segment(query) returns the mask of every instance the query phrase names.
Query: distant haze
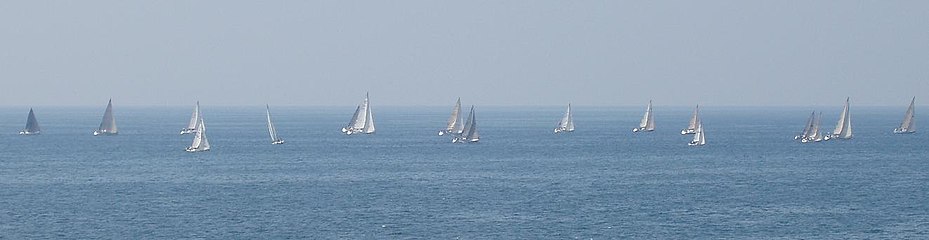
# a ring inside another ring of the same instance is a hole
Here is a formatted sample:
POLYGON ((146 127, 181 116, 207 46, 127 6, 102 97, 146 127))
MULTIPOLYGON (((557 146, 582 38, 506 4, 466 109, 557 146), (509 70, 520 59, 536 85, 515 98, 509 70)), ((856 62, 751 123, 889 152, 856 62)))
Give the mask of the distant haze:
POLYGON ((657 105, 841 105, 847 95, 858 105, 905 105, 915 95, 918 103, 929 103, 929 1, 420 1, 6 1, 0 9, 0 105, 104 105, 111 96, 117 105, 191 105, 198 100, 208 105, 357 105, 368 91, 374 105, 452 105, 459 96, 465 105, 631 105, 644 106, 650 98, 657 105))

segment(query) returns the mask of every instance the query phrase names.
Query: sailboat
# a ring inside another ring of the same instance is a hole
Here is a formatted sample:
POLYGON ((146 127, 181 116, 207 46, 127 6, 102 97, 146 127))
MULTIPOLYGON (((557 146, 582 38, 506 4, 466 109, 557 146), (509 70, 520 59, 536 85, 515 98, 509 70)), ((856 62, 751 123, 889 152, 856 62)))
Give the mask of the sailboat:
POLYGON ((442 136, 446 134, 460 134, 463 129, 463 120, 460 114, 461 109, 461 105, 460 98, 458 98, 450 116, 447 122, 447 127, 443 130, 438 131, 438 136, 442 136))
POLYGON ((808 119, 808 120, 802 132, 793 139, 798 140, 802 141, 800 142, 805 142, 808 138, 809 135, 810 137, 810 132, 813 128, 814 123, 815 124, 816 113, 817 112, 813 111, 808 119))
POLYGON ((698 125, 696 130, 695 131, 693 140, 687 145, 691 146, 701 146, 706 144, 704 131, 701 122, 701 124, 698 125))
POLYGON ((40 134, 41 130, 41 129, 34 114, 34 112, 32 108, 30 108, 30 110, 28 114, 26 125, 24 129, 18 134, 23 135, 35 135, 40 134))
POLYGON ((342 128, 342 132, 348 135, 359 133, 371 134, 375 132, 375 128, 373 115, 371 109, 369 105, 369 100, 367 92, 366 96, 362 104, 357 107, 355 112, 351 120, 348 125, 342 128))
POLYGON ((682 130, 681 133, 683 135, 689 134, 693 134, 696 132, 696 128, 698 127, 700 123, 699 116, 699 105, 697 105, 694 109, 692 116, 689 122, 688 127, 682 130))
POLYGON ((852 136, 852 131, 850 115, 849 110, 849 98, 847 98, 842 112, 835 128, 832 135, 825 138, 825 140, 833 139, 837 138, 842 139, 851 139, 853 135, 852 136))
POLYGON ((642 131, 649 132, 654 131, 655 127, 655 125, 652 112, 652 101, 650 100, 645 113, 642 119, 638 128, 634 128, 632 132, 638 132, 642 131))
POLYGON ((194 138, 190 147, 187 147, 185 151, 190 152, 201 152, 210 150, 210 145, 208 140, 206 136, 206 130, 203 118, 201 117, 198 122, 197 130, 195 134, 194 138))
POLYGON ((267 119, 267 123, 269 132, 271 139, 271 144, 275 145, 278 144, 283 144, 284 140, 278 136, 276 129, 273 124, 271 118, 270 110, 268 105, 266 105, 267 119))
POLYGON ((899 128, 894 129, 894 133, 900 134, 907 133, 916 133, 914 114, 915 102, 915 98, 914 96, 904 116, 904 118, 899 128))
POLYGON ((118 131, 113 113, 112 106, 112 101, 110 98, 101 123, 99 127, 93 133, 94 136, 103 135, 117 135, 118 131))
POLYGON ((471 106, 470 112, 468 116, 465 125, 464 123, 463 131, 455 137, 452 141, 454 143, 465 143, 478 142, 480 137, 477 128, 477 124, 475 119, 474 106, 471 106))
POLYGON ((817 142, 823 141, 824 137, 820 130, 821 126, 822 113, 821 112, 817 115, 813 116, 808 132, 805 137, 801 140, 802 143, 817 142))
POLYGON ((199 101, 197 101, 189 122, 188 126, 180 131, 181 135, 193 133, 197 131, 197 127, 199 122, 200 114, 200 108, 199 101))
POLYGON ((554 133, 569 132, 573 132, 575 129, 573 121, 573 116, 571 110, 571 104, 569 103, 565 114, 561 120, 558 123, 554 129, 554 133))

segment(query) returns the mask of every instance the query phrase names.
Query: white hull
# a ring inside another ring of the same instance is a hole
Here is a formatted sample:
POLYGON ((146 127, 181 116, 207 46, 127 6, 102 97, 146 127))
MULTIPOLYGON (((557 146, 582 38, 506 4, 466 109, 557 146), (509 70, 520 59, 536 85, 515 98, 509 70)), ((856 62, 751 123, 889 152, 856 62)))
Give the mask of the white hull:
POLYGON ((104 131, 95 130, 93 133, 94 136, 107 135, 117 135, 117 133, 103 132, 104 131))
POLYGON ((270 144, 274 145, 283 144, 285 143, 284 140, 277 140, 279 141, 275 141, 270 144))
POLYGON ((909 130, 897 128, 898 129, 894 129, 893 133, 898 134, 908 134, 915 133, 915 130, 909 130))
POLYGON ((682 136, 683 135, 694 134, 696 133, 695 129, 685 129, 681 131, 682 136))
POLYGON ((197 152, 203 152, 211 150, 208 148, 205 149, 193 148, 188 147, 186 150, 186 152, 192 152, 190 153, 197 152))
POLYGON ((190 134, 192 133, 196 133, 196 129, 183 129, 180 131, 180 135, 190 134))
POLYGON ((635 128, 634 127, 633 132, 650 132, 655 130, 653 129, 649 129, 651 130, 644 128, 635 128))
POLYGON ((37 135, 41 133, 39 132, 34 132, 22 131, 18 133, 21 135, 37 135))
POLYGON ((705 145, 697 142, 691 142, 687 144, 689 145, 687 146, 702 146, 705 145))

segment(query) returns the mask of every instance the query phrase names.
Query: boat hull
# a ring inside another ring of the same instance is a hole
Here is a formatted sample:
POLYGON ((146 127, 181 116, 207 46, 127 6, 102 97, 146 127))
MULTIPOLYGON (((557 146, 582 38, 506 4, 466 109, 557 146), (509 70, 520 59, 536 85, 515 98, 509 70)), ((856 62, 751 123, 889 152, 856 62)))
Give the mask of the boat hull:
POLYGON ((96 130, 93 133, 94 136, 104 136, 117 135, 117 132, 108 132, 96 130))
POLYGON ((911 130, 896 128, 898 129, 894 129, 893 132, 895 134, 911 134, 916 132, 915 130, 911 130))

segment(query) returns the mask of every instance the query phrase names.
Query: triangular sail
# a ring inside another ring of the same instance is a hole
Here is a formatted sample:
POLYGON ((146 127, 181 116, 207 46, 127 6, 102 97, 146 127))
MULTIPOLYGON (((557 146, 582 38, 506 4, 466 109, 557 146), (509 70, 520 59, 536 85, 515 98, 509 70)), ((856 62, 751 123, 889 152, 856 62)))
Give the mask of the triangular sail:
POLYGON ((811 131, 815 123, 816 113, 817 112, 813 111, 808 119, 803 131, 800 136, 802 138, 806 138, 811 135, 811 131))
POLYGON ((841 114, 840 113, 840 118, 834 131, 833 132, 833 136, 838 138, 847 139, 852 138, 852 132, 850 115, 849 110, 849 100, 847 97, 845 105, 841 114))
POLYGON ((646 110, 646 111, 640 123, 639 127, 642 128, 647 129, 647 128, 650 124, 653 126, 653 124, 651 124, 651 120, 652 107, 652 103, 650 100, 646 110))
POLYGON ((361 130, 364 129, 367 117, 368 109, 367 111, 368 106, 367 97, 359 107, 357 113, 357 118, 353 119, 354 121, 351 126, 353 128, 357 130, 361 130))
POLYGON ((188 131, 192 131, 197 129, 199 121, 200 115, 200 108, 199 101, 197 101, 195 105, 194 109, 191 115, 191 117, 187 126, 184 130, 188 131))
POLYGON ((366 92, 366 97, 364 102, 365 108, 365 119, 364 123, 363 132, 367 134, 374 133, 376 129, 375 126, 373 115, 369 102, 367 93, 366 92))
POLYGON ((267 122, 268 128, 270 136, 272 143, 275 143, 282 142, 280 137, 279 137, 272 121, 270 112, 268 104, 267 106, 266 104, 267 122))
POLYGON ((476 117, 474 111, 474 107, 472 106, 469 114, 467 122, 465 124, 465 129, 462 135, 465 141, 473 142, 479 140, 479 134, 477 128, 476 117))
POLYGON ((462 118, 460 114, 461 108, 461 102, 459 97, 447 122, 446 131, 450 133, 459 133, 463 128, 463 123, 462 118))
POLYGON ((554 132, 556 133, 563 132, 570 132, 574 131, 574 126, 572 114, 571 109, 571 104, 569 103, 566 111, 564 115, 559 121, 556 125, 554 132))
POLYGON ((27 117, 27 120, 25 128, 23 129, 21 133, 24 134, 36 134, 40 132, 41 132, 41 128, 35 116, 34 112, 32 108, 31 107, 27 117))
POLYGON ((699 120, 698 116, 699 112, 699 105, 697 105, 694 109, 693 113, 688 125, 687 130, 695 130, 699 124, 699 120))
POLYGON ((198 135, 201 137, 202 141, 199 147, 202 151, 206 151, 211 149, 210 144, 206 135, 206 131, 205 124, 202 118, 201 119, 199 127, 198 125, 199 132, 198 130, 198 135))
POLYGON ((569 103, 565 118, 566 120, 566 122, 564 127, 568 132, 572 132, 576 129, 575 128, 573 120, 573 114, 571 110, 571 104, 569 103))
POLYGON ((118 131, 113 113, 112 106, 112 101, 110 98, 101 123, 96 132, 99 134, 116 134, 118 131))
POLYGON ((911 102, 905 114, 902 122, 899 128, 894 131, 900 133, 912 133, 916 131, 914 116, 915 112, 915 96, 911 101, 911 102))
POLYGON ((820 137, 821 118, 821 113, 814 118, 814 119, 807 137, 808 138, 812 140, 816 139, 820 137))

